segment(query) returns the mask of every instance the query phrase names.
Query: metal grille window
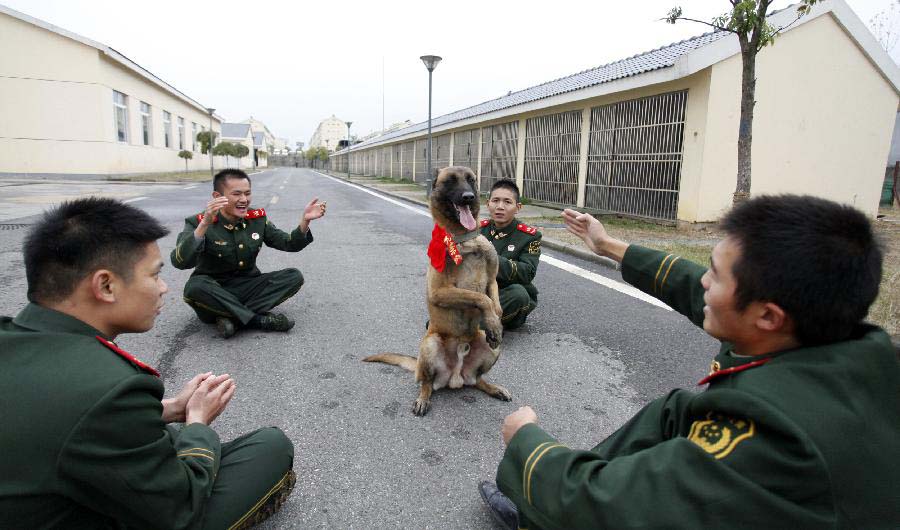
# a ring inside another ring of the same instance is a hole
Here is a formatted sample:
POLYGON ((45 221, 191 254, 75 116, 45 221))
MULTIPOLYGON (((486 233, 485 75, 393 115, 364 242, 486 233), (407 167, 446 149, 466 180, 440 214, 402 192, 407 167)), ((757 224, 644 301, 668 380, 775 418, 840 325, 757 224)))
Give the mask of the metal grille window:
POLYGON ((378 150, 372 148, 367 154, 367 162, 366 175, 376 175, 378 171, 378 150))
POLYGON ((185 141, 184 135, 185 131, 185 123, 183 117, 178 117, 178 127, 179 147, 180 151, 184 149, 185 141))
POLYGON ((151 110, 151 106, 144 102, 140 102, 141 124, 143 145, 147 146, 151 145, 152 123, 151 110))
POLYGON ((413 162, 415 154, 415 142, 407 142, 402 144, 401 151, 402 155, 401 172, 401 177, 408 180, 414 180, 413 167, 413 162))
POLYGON ((454 137, 453 160, 453 165, 469 167, 473 172, 477 171, 479 131, 478 128, 466 131, 455 133, 454 137))
POLYGON ((114 125, 116 132, 116 138, 118 142, 128 143, 128 120, 127 97, 126 95, 117 91, 113 91, 114 121, 114 125))
POLYGON ((432 138, 432 167, 438 169, 444 168, 449 166, 450 154, 450 146, 451 134, 445 134, 443 135, 432 138))
POLYGON ((400 177, 401 153, 401 144, 396 144, 391 147, 392 153, 391 177, 396 178, 400 177))
POLYGON ((391 148, 386 146, 381 149, 380 159, 381 158, 380 169, 379 176, 390 176, 391 170, 391 148))
POLYGON ((171 147, 171 115, 168 111, 163 111, 163 117, 164 139, 164 143, 166 148, 171 147))
POLYGON ((642 217, 664 220, 676 220, 683 146, 684 119, 687 91, 679 91, 592 108, 585 202, 586 207, 642 217))
POLYGON ((578 175, 582 113, 580 110, 532 118, 526 121, 524 183, 522 192, 524 196, 537 200, 570 205, 575 205, 577 198, 578 175))
POLYGON ((481 135, 481 172, 479 186, 481 193, 487 193, 495 181, 506 178, 515 180, 516 176, 518 130, 518 121, 515 121, 482 128, 481 135))
POLYGON ((427 139, 415 140, 415 175, 414 180, 417 182, 425 182, 427 179, 427 139))

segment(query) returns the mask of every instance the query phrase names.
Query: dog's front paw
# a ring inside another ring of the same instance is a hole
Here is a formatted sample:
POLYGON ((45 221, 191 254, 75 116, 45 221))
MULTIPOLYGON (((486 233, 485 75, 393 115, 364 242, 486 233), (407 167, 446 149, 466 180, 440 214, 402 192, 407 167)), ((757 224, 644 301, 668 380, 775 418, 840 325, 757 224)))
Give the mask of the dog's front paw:
POLYGON ((502 386, 493 384, 495 391, 491 395, 496 398, 503 401, 512 401, 512 397, 510 392, 502 386))
POLYGON ((412 408, 412 412, 417 416, 425 416, 430 408, 430 400, 429 400, 419 398, 415 400, 412 408))
POLYGON ((501 343, 503 331, 502 325, 498 319, 491 319, 485 323, 485 338, 489 346, 493 349, 497 349, 501 343))

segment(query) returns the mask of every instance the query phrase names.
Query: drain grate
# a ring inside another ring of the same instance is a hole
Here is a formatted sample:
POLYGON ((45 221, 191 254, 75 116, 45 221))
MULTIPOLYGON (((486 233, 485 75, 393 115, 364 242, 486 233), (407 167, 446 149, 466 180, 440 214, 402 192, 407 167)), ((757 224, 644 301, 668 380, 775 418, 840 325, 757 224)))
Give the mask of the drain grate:
POLYGON ((0 231, 16 230, 30 226, 30 224, 20 223, 8 223, 6 224, 0 223, 0 231))

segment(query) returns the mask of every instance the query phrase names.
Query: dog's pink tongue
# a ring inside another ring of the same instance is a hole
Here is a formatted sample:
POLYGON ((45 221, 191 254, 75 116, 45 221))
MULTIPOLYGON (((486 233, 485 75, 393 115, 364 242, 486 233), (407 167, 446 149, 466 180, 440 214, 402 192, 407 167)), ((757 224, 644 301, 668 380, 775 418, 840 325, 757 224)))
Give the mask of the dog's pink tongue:
POLYGON ((476 226, 476 221, 473 216, 468 206, 461 207, 457 206, 457 210, 459 215, 460 222, 466 230, 470 231, 475 230, 476 226))

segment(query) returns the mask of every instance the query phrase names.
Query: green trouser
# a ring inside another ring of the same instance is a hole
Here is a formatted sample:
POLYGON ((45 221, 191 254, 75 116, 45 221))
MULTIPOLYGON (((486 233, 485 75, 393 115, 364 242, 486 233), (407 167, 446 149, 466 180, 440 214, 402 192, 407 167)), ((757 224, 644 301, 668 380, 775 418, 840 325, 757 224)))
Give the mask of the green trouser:
POLYGON ((201 321, 208 323, 214 323, 217 316, 223 316, 233 318, 246 325, 254 316, 265 313, 297 293, 303 284, 302 274, 295 267, 248 277, 240 276, 219 279, 206 275, 192 275, 186 283, 184 289, 184 300, 194 309, 201 321))
POLYGON ((244 435, 221 446, 221 459, 211 494, 205 506, 202 523, 197 526, 202 529, 219 530, 230 528, 250 517, 281 487, 293 465, 294 449, 293 444, 282 431, 274 427, 268 427, 244 435))
POLYGON ((499 289, 499 297, 501 306, 503 310, 503 314, 501 321, 505 329, 514 329, 522 326, 525 322, 528 315, 537 305, 537 291, 532 285, 512 284, 499 289))

